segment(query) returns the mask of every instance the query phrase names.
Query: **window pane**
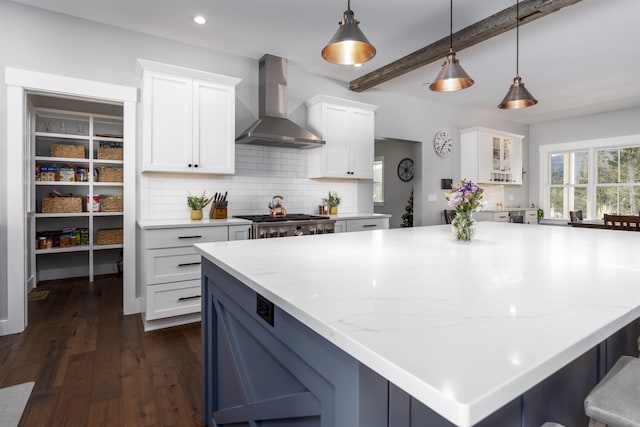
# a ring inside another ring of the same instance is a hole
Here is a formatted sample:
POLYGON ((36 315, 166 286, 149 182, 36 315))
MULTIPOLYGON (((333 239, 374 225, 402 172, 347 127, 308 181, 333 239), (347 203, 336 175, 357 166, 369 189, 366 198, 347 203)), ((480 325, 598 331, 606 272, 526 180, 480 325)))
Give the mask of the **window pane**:
POLYGON ((597 156, 597 167, 598 183, 618 183, 618 149, 613 149, 611 150, 599 150, 597 156))
POLYGON ((564 187, 554 187, 550 189, 550 212, 548 217, 553 218, 562 218, 564 215, 564 187))
POLYGON ((629 200, 630 198, 630 214, 635 215, 640 215, 640 186, 631 186, 630 189, 629 200))
POLYGON ((597 187, 596 194, 596 218, 602 219, 604 214, 617 214, 617 203, 618 205, 617 186, 601 186, 597 187))
POLYGON ((571 154, 574 156, 573 179, 572 183, 579 184, 588 184, 588 174, 589 166, 588 151, 583 151, 571 154))
POLYGON ((587 187, 574 187, 570 189, 570 197, 571 201, 569 204, 569 210, 571 211, 582 210, 585 216, 587 212, 587 187))
POLYGON ((625 148, 620 150, 620 183, 640 183, 640 147, 633 147, 631 148, 625 148))
POLYGON ((551 185, 559 185, 564 184, 564 154, 552 154, 551 157, 551 185))

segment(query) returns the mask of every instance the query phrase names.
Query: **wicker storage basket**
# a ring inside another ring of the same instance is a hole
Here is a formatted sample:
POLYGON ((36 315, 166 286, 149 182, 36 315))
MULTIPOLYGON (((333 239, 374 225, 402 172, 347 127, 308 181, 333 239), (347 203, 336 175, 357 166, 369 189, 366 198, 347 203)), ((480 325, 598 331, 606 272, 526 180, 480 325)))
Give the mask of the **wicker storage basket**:
POLYGON ((85 158, 85 147, 76 145, 64 144, 51 144, 51 157, 72 158, 85 158))
POLYGON ((114 228, 112 229, 107 229, 97 230, 96 235, 96 245, 102 245, 123 244, 123 228, 114 228))
POLYGON ((82 206, 82 197, 50 197, 48 198, 42 198, 42 213, 74 213, 83 211, 82 206))
POLYGON ((97 174, 97 182, 123 182, 123 168, 101 167, 96 168, 97 174))
POLYGON ((102 212, 123 212, 123 198, 120 196, 112 196, 110 197, 101 198, 100 203, 100 208, 102 212))
POLYGON ((97 153, 97 159, 104 160, 123 160, 123 149, 115 147, 99 147, 97 153))

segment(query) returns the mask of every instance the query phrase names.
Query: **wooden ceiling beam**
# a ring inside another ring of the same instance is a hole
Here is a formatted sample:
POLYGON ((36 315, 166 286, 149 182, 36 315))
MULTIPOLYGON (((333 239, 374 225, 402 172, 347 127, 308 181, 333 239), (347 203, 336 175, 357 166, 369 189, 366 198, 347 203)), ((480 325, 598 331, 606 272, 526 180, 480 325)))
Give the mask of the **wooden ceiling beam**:
MULTIPOLYGON (((447 36, 435 42, 354 80, 349 83, 349 89, 356 92, 361 92, 429 64, 439 60, 444 60, 449 51, 450 38, 447 36)), ((453 34, 453 46, 456 53, 464 49, 516 28, 516 4, 465 28, 453 34)), ((520 25, 528 23, 566 7, 577 3, 583 0, 522 0, 519 5, 520 25)))

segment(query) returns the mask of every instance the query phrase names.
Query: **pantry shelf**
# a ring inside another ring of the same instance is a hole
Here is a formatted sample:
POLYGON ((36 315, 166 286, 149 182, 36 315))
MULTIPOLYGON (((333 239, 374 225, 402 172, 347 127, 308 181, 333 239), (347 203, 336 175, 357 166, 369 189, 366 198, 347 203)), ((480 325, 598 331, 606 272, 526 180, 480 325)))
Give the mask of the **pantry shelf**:
POLYGON ((125 213, 122 202, 125 190, 124 179, 125 160, 122 116, 97 114, 89 111, 72 111, 35 107, 32 114, 33 126, 37 131, 32 134, 31 151, 31 163, 33 168, 30 203, 33 214, 29 227, 32 238, 32 262, 36 275, 36 281, 68 277, 86 271, 90 281, 94 281, 94 275, 112 273, 114 264, 122 258, 123 232, 115 233, 111 230, 123 230, 125 213), (103 237, 110 232, 112 236, 107 241, 103 237))

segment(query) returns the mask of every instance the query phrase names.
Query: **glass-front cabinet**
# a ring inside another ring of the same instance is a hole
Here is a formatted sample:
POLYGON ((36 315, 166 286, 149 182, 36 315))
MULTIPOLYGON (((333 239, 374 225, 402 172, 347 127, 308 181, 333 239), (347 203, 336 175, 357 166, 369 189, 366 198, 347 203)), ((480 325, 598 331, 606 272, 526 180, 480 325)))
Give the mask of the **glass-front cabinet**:
POLYGON ((466 178, 479 183, 521 185, 523 172, 522 165, 523 136, 485 128, 476 127, 461 130, 461 178, 466 178))

